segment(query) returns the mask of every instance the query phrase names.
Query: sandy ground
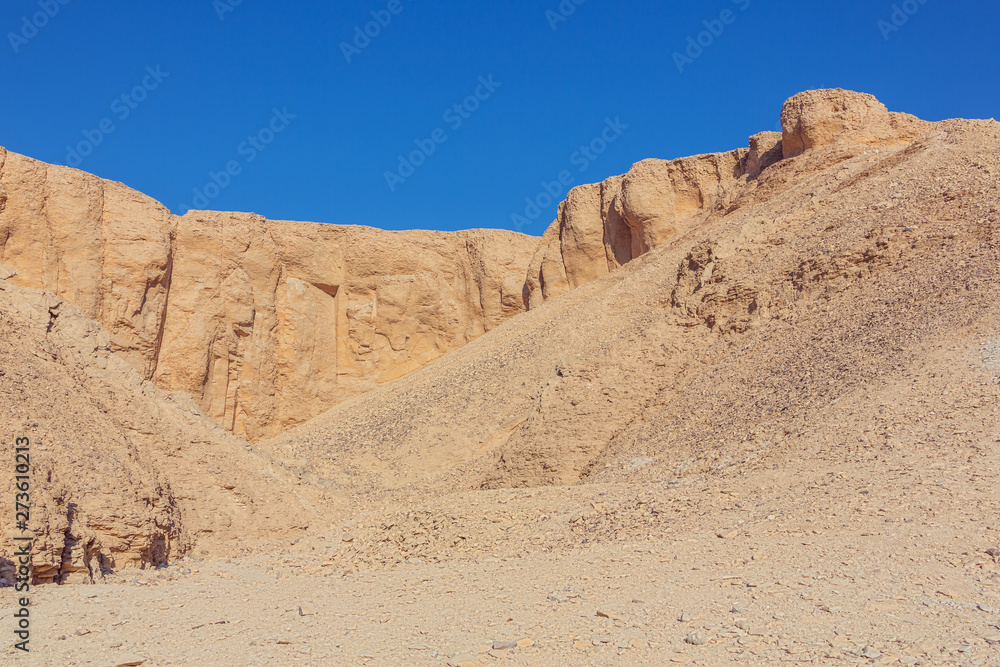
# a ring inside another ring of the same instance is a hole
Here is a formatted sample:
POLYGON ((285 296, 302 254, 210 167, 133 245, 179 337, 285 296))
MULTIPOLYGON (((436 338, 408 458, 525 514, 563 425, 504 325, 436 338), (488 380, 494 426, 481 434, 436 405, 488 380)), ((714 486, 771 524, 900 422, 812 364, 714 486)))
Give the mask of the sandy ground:
POLYGON ((809 664, 1000 665, 1000 559, 986 552, 1000 545, 1000 508, 995 491, 1000 470, 1000 439, 995 420, 987 437, 954 437, 955 447, 906 452, 882 450, 864 462, 799 459, 786 467, 744 476, 699 477, 655 488, 618 485, 460 494, 440 501, 482 518, 484 543, 504 526, 490 521, 498 512, 540 506, 553 515, 594 504, 608 518, 630 498, 647 497, 667 518, 654 523, 650 536, 634 521, 619 517, 617 527, 593 523, 594 539, 568 530, 532 541, 501 541, 503 553, 482 552, 435 563, 416 559, 394 566, 347 573, 330 555, 346 544, 302 553, 209 562, 188 559, 164 570, 125 574, 103 587, 41 587, 35 592, 31 657, 3 657, 6 664, 45 665, 235 665, 508 665, 809 664))

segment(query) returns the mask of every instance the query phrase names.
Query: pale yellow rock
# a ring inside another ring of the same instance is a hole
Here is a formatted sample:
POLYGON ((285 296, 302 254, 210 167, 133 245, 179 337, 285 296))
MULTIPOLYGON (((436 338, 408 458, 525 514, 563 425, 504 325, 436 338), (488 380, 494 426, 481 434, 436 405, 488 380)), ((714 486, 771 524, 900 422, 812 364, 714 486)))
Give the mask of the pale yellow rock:
MULTIPOLYGON (((525 284, 529 308, 592 281, 657 248, 667 246, 691 230, 741 204, 754 201, 755 181, 768 167, 811 150, 834 146, 842 150, 838 160, 880 146, 890 147, 908 143, 924 135, 932 124, 907 114, 890 112, 871 95, 838 89, 809 91, 791 97, 782 108, 783 133, 763 132, 749 138, 749 148, 670 160, 648 159, 636 163, 626 174, 610 178, 600 184, 575 187, 560 206, 557 217, 544 235, 532 261, 525 284), (604 244, 604 262, 598 248, 604 244)), ((806 171, 828 165, 798 165, 806 171)))
POLYGON ((575 187, 560 206, 557 218, 546 232, 532 262, 526 283, 529 307, 534 308, 542 302, 597 279, 657 247, 662 246, 699 224, 719 206, 729 204, 735 196, 748 151, 742 149, 725 153, 695 156, 672 161, 649 159, 636 163, 628 173, 608 179, 602 183, 575 187))
POLYGON ((767 167, 783 159, 782 133, 776 132, 762 132, 749 137, 750 150, 747 157, 746 172, 749 177, 755 177, 767 167))
MULTIPOLYGON (((44 290, 17 287, 12 279, 0 281, 0 432, 30 439, 31 487, 32 572, 35 583, 92 583, 122 569, 166 564, 193 548, 196 539, 203 554, 232 547, 234 540, 282 540, 301 532, 312 515, 317 493, 308 489, 293 491, 294 480, 201 413, 188 394, 164 392, 145 379, 113 349, 112 336, 77 307, 44 290)), ((5 533, 14 529, 14 475, 0 479, 0 516, 5 533)), ((12 579, 14 539, 0 540, 0 578, 12 579)), ((9 274, 0 264, 0 275, 9 274)))
POLYGON ((795 157, 809 150, 843 142, 860 144, 875 147, 909 142, 926 132, 930 124, 911 115, 891 112, 872 95, 839 89, 805 91, 792 97, 784 105, 781 116, 783 131, 782 146, 784 158, 795 157))
POLYGON ((473 230, 454 233, 415 231, 399 232, 311 223, 269 221, 253 214, 192 211, 179 218, 155 201, 126 187, 70 168, 45 164, 4 150, 0 165, 0 259, 17 274, 10 279, 19 286, 45 289, 74 304, 109 330, 112 347, 146 378, 166 389, 190 392, 202 410, 230 430, 253 441, 272 436, 305 421, 349 397, 406 374, 471 341, 525 309, 524 281, 537 238, 500 230, 473 230))

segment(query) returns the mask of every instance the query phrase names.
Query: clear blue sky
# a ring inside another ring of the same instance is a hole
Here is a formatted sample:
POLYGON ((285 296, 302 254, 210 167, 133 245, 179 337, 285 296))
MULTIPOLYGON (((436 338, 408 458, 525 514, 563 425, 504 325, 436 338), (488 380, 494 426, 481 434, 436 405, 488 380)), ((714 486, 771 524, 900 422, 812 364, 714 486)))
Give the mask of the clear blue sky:
MULTIPOLYGON (((80 168, 146 192, 179 214, 185 207, 251 211, 271 217, 403 229, 515 228, 511 217, 567 170, 574 184, 600 181, 647 157, 669 158, 743 147, 749 134, 775 128, 783 100, 804 88, 841 87, 873 93, 891 108, 931 119, 1000 116, 1000 2, 913 0, 902 2, 892 31, 893 1, 820 2, 717 0, 698 2, 563 0, 572 13, 557 22, 560 0, 495 0, 491 2, 206 0, 115 2, 92 0, 5 0, 0 10, 2 91, 0 146, 52 163, 79 163, 80 168), (381 11, 377 35, 346 59, 342 46, 381 11), (721 34, 700 36, 707 46, 679 71, 674 56, 710 27, 721 34), (415 140, 435 148, 410 175, 398 158, 418 149, 415 140), (614 140, 589 158, 575 152, 603 135, 614 140), (193 190, 211 184, 210 171, 224 187, 208 186, 209 198, 197 203, 193 190), (460 114, 451 108, 477 93, 484 99, 471 99, 460 114), (386 171, 407 176, 389 188, 386 171), (607 132, 606 118, 628 126, 607 132)), ((539 235, 555 216, 556 204, 540 197, 540 209, 522 231, 539 235)))

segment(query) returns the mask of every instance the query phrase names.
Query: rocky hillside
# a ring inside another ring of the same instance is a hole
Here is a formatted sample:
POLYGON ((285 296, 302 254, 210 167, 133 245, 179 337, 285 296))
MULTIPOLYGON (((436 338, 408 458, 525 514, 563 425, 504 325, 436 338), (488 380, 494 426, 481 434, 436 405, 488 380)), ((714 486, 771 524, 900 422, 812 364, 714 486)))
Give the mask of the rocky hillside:
POLYGON ((842 91, 813 91, 788 100, 782 114, 784 136, 755 136, 751 150, 670 162, 644 161, 624 177, 573 191, 533 262, 531 310, 433 365, 358 400, 348 402, 264 445, 329 484, 367 491, 565 485, 587 481, 656 480, 751 463, 770 452, 789 451, 807 434, 836 448, 863 449, 892 440, 900 427, 871 414, 875 397, 944 347, 970 351, 982 333, 996 332, 996 311, 1000 298, 1000 126, 994 121, 959 120, 930 123, 889 112, 870 96, 842 91), (642 243, 611 245, 623 218, 642 243), (555 299, 547 286, 560 283, 563 269, 579 286, 555 299), (613 264, 627 260, 626 245, 642 255, 608 274, 613 264))
MULTIPOLYGON (((930 456, 936 448, 972 463, 999 438, 1000 370, 1000 126, 993 120, 924 121, 888 111, 871 96, 837 90, 802 93, 783 106, 784 134, 755 134, 746 150, 672 161, 644 160, 623 176, 573 190, 542 240, 504 232, 392 233, 362 228, 268 221, 253 215, 192 212, 178 219, 144 196, 88 175, 4 153, 0 181, 0 430, 37 438, 36 468, 37 576, 42 581, 91 580, 123 567, 161 564, 180 554, 242 553, 280 540, 334 553, 329 565, 346 569, 477 550, 470 535, 497 552, 514 553, 533 531, 486 536, 472 498, 522 488, 581 486, 549 532, 553 544, 578 545, 622 535, 641 540, 663 528, 660 492, 689 480, 739 476, 747 497, 756 478, 803 456, 850 466, 930 456), (652 489, 649 502, 629 499, 637 486, 652 489)), ((0 484, 0 521, 10 527, 12 490, 0 484)), ((529 525, 538 507, 528 501, 518 519, 529 525)), ((0 577, 9 577, 9 552, 0 552, 0 577)))
POLYGON ((66 167, 47 164, 0 149, 0 261, 17 270, 11 281, 20 286, 44 289, 75 305, 110 331, 113 348, 143 376, 166 390, 187 390, 205 412, 229 430, 251 440, 277 434, 316 415, 345 398, 401 376, 482 335, 525 308, 522 292, 525 272, 538 239, 510 232, 478 230, 450 233, 414 231, 392 232, 368 228, 271 221, 252 214, 192 212, 178 218, 157 202, 120 184, 66 167))
MULTIPOLYGON (((111 335, 75 307, 42 290, 18 288, 11 280, 15 271, 0 264, 0 424, 5 452, 13 462, 14 437, 31 438, 31 527, 34 533, 33 571, 36 582, 92 582, 122 568, 161 566, 198 548, 199 554, 255 551, 277 541, 288 542, 304 536, 320 508, 333 505, 313 488, 300 487, 292 474, 258 455, 203 414, 185 392, 163 392, 112 351, 111 335)), ((0 481, 0 512, 4 532, 14 530, 14 478, 6 474, 0 481)), ((5 538, 0 544, 0 584, 12 581, 14 541, 5 538)))
POLYGON ((782 112, 783 133, 765 132, 750 137, 748 148, 671 160, 649 159, 637 163, 628 173, 599 183, 574 188, 559 209, 557 219, 546 232, 532 262, 526 284, 532 306, 577 287, 614 270, 650 250, 672 242, 678 236, 699 227, 714 216, 732 211, 738 204, 753 200, 762 170, 780 160, 833 144, 888 148, 905 145, 928 131, 929 124, 908 114, 892 113, 873 96, 840 90, 807 91, 788 100, 782 112))

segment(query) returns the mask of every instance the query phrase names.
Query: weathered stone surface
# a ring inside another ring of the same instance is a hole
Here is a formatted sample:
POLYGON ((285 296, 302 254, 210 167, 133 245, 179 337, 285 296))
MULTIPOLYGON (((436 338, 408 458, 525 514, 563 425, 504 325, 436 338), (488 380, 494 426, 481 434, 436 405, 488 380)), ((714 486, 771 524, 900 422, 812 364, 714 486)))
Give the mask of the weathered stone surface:
POLYGON ((201 408, 229 430, 253 440, 271 436, 311 418, 341 400, 401 376, 474 339, 524 309, 523 278, 538 239, 506 231, 395 232, 309 223, 269 221, 253 214, 193 212, 179 218, 153 200, 123 186, 71 169, 4 152, 0 175, 5 204, 0 209, 0 259, 15 270, 14 284, 50 290, 108 328, 112 345, 142 376, 169 390, 189 391, 201 408))
MULTIPOLYGON (((113 350, 111 334, 76 307, 47 292, 0 280, 0 425, 5 453, 13 461, 14 437, 30 437, 32 565, 35 582, 91 583, 120 568, 160 566, 190 550, 196 541, 204 552, 230 548, 233 539, 283 539, 301 532, 310 515, 311 490, 292 492, 291 476, 246 449, 246 445, 200 412, 188 394, 159 390, 113 350), (225 469, 225 482, 215 477, 225 469)), ((14 475, 0 479, 0 516, 7 538, 14 536, 14 475)), ((4 538, 0 547, 0 577, 12 582, 14 540, 4 538)), ((11 273, 0 264, 0 275, 11 273)))
MULTIPOLYGON (((783 133, 764 132, 750 136, 748 149, 669 160, 649 159, 636 163, 626 174, 610 178, 602 183, 574 188, 559 208, 557 218, 547 230, 531 264, 525 286, 529 308, 535 308, 545 301, 593 280, 654 249, 668 245, 687 232, 705 223, 713 214, 722 214, 742 200, 754 202, 757 183, 753 183, 766 168, 810 150, 836 146, 839 150, 833 161, 845 159, 872 147, 906 144, 927 133, 932 124, 907 114, 890 112, 871 95, 836 89, 808 91, 788 99, 782 110, 783 133)), ((798 165, 802 175, 830 165, 818 163, 798 165)), ((781 182, 769 186, 778 191, 789 184, 781 182)))
POLYGON ((559 208, 557 218, 546 232, 531 264, 526 284, 529 306, 534 308, 543 301, 576 288, 610 272, 696 226, 717 207, 730 202, 743 174, 747 151, 743 149, 726 153, 702 155, 674 160, 647 159, 637 163, 625 175, 613 177, 600 184, 583 185, 573 189, 559 208))
POLYGON ((762 132, 749 137, 750 150, 747 157, 746 168, 747 175, 752 178, 758 176, 762 170, 783 159, 782 133, 776 132, 762 132))
POLYGON ((781 120, 783 128, 782 149, 784 158, 795 157, 809 150, 843 142, 847 142, 871 146, 893 145, 911 141, 926 132, 930 124, 908 114, 889 112, 886 107, 872 95, 839 89, 824 89, 800 93, 787 100, 782 111, 781 120))

